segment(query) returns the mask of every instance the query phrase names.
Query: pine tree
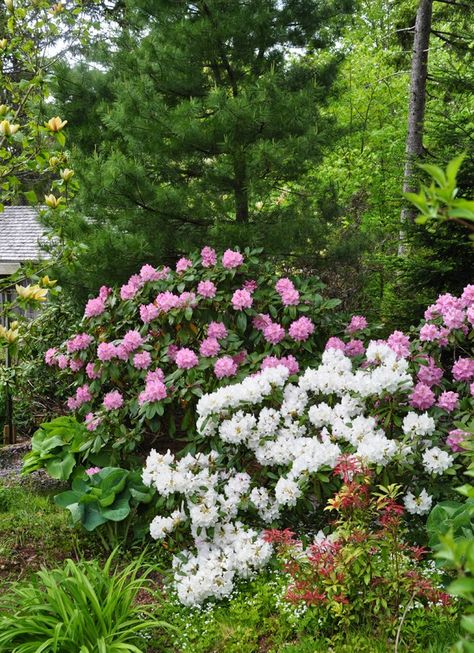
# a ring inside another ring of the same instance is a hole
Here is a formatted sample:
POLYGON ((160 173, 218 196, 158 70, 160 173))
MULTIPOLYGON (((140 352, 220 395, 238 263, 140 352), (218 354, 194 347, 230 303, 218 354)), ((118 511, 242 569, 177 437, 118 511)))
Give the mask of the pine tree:
MULTIPOLYGON (((155 260, 174 257, 187 246, 210 241, 227 245, 263 244, 272 251, 287 255, 317 247, 322 228, 314 200, 318 190, 300 185, 307 171, 316 164, 334 137, 334 125, 325 109, 340 58, 336 45, 337 34, 350 5, 350 0, 201 0, 128 0, 115 47, 101 59, 108 88, 101 91, 108 100, 94 100, 91 120, 96 124, 97 143, 77 142, 85 162, 84 204, 96 243, 90 243, 90 260, 97 258, 97 242, 116 243, 113 260, 129 238, 141 256, 155 260)), ((81 89, 76 72, 73 84, 67 84, 71 76, 63 75, 61 93, 65 115, 80 101, 81 89)), ((97 73, 82 71, 82 79, 100 89, 97 73)))

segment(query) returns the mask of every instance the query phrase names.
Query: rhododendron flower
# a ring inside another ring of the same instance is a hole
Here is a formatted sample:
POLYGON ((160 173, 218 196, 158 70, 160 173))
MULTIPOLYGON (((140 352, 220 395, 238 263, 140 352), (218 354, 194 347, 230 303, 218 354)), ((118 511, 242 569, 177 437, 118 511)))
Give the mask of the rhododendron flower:
POLYGON ((227 249, 224 253, 222 259, 222 263, 225 268, 230 269, 236 268, 242 264, 244 260, 243 256, 240 252, 227 249))
POLYGON ((142 265, 139 275, 143 282, 151 282, 159 280, 161 277, 160 273, 152 266, 148 264, 142 265))
POLYGON ((410 350, 410 338, 400 331, 394 331, 387 339, 387 343, 394 352, 401 358, 405 358, 409 356, 410 350))
POLYGON ((232 305, 235 310, 242 310, 245 308, 249 308, 252 306, 253 300, 252 296, 249 291, 243 289, 239 289, 234 292, 232 298, 232 305))
POLYGON ((409 492, 405 495, 404 500, 404 504, 407 511, 412 514, 422 515, 426 514, 431 510, 432 502, 432 498, 424 488, 416 498, 413 493, 409 492))
POLYGON ((458 407, 459 394, 455 392, 449 391, 444 391, 439 397, 437 402, 437 406, 447 411, 447 412, 451 412, 458 407))
POLYGON ((307 340, 309 336, 313 333, 315 329, 314 325, 310 319, 304 316, 293 322, 292 323, 289 328, 289 335, 296 341, 303 341, 307 340))
POLYGON ((294 286, 293 282, 287 278, 282 278, 276 283, 275 287, 276 291, 281 295, 282 302, 285 306, 292 305, 296 305, 300 302, 300 297, 299 293, 294 286))
POLYGON ((325 346, 325 350, 334 349, 344 352, 346 346, 344 342, 340 338, 336 337, 330 337, 327 342, 325 346))
POLYGON ((87 469, 86 468, 85 473, 89 476, 91 476, 101 471, 101 468, 99 467, 91 467, 87 469))
POLYGON ((430 387, 439 383, 443 376, 443 370, 435 365, 434 358, 428 357, 428 365, 421 365, 418 372, 417 377, 420 382, 430 387))
POLYGON ((245 350, 242 351, 237 353, 232 356, 233 361, 239 366, 240 365, 245 362, 247 358, 248 352, 245 350))
POLYGON ((59 368, 61 369, 65 369, 68 367, 69 359, 66 355, 60 353, 57 357, 57 363, 59 368))
POLYGON ((219 322, 211 322, 208 326, 207 333, 209 337, 220 339, 227 337, 228 333, 227 329, 223 323, 219 322))
POLYGON ((175 359, 176 365, 181 369, 190 369, 199 364, 199 360, 195 352, 188 348, 182 348, 177 351, 175 359))
POLYGON ((432 447, 431 449, 427 449, 422 456, 423 466, 427 472, 436 475, 440 475, 452 465, 453 459, 451 455, 437 447, 432 447))
POLYGON ((172 344, 168 346, 167 353, 168 358, 172 361, 175 361, 177 353, 179 349, 177 345, 172 344))
POLYGON ((99 360, 103 361, 107 361, 112 359, 117 356, 117 347, 111 343, 103 342, 98 345, 97 352, 97 356, 99 360))
POLYGON ((464 323, 465 314, 463 310, 455 308, 449 308, 443 315, 443 320, 445 325, 450 329, 458 329, 462 327, 464 323))
POLYGON ((48 366, 52 366, 56 364, 55 355, 56 357, 57 352, 57 348, 51 348, 46 351, 44 358, 45 362, 48 366))
POLYGON ((198 294, 206 298, 211 298, 215 297, 216 293, 216 285, 211 281, 207 280, 199 282, 197 290, 198 294))
POLYGON ((474 285, 470 284, 465 287, 461 296, 461 305, 464 307, 468 307, 472 305, 474 305, 474 285))
POLYGON ((366 318, 363 316, 353 315, 351 321, 346 328, 346 333, 352 334, 358 331, 366 328, 368 324, 366 318))
POLYGON ((428 323, 422 326, 419 333, 420 341, 425 341, 429 342, 434 341, 438 339, 440 335, 440 331, 436 325, 428 323))
POLYGON ((106 410, 111 410, 118 409, 122 406, 124 402, 122 394, 119 391, 115 390, 109 392, 104 395, 103 405, 106 410))
POLYGON ((121 287, 120 294, 121 299, 124 301, 133 299, 137 293, 143 283, 143 281, 139 275, 133 275, 126 284, 121 287))
POLYGON ((206 245, 201 251, 202 262, 201 260, 202 266, 207 268, 215 265, 217 261, 216 251, 212 248, 206 245))
POLYGON ((474 358, 459 358, 454 364, 452 368, 452 372, 453 378, 457 381, 467 381, 471 380, 474 376, 474 358))
POLYGON ((134 351, 140 347, 144 342, 144 340, 140 333, 136 330, 129 330, 124 336, 122 341, 122 345, 127 352, 130 353, 134 351))
POLYGON ((263 334, 265 339, 269 342, 273 344, 277 344, 279 342, 284 338, 286 334, 285 330, 282 326, 277 323, 272 322, 266 326, 263 330, 263 334))
POLYGON ((66 344, 66 349, 68 353, 72 353, 86 349, 94 341, 93 337, 86 333, 81 333, 68 340, 66 344))
POLYGON ((196 301, 196 296, 194 292, 190 292, 186 291, 179 296, 179 300, 178 305, 181 308, 188 306, 195 306, 197 302, 196 301))
POLYGON ((200 348, 200 355, 207 357, 211 357, 217 355, 221 348, 219 343, 216 338, 209 337, 202 341, 200 348))
POLYGON ((282 365, 289 370, 290 374, 294 374, 298 373, 299 369, 299 365, 297 361, 294 356, 290 355, 289 356, 280 358, 273 356, 268 356, 263 359, 260 370, 263 370, 269 368, 274 368, 282 365))
POLYGON ((238 367, 235 361, 229 356, 223 356, 216 361, 214 365, 214 370, 215 376, 219 379, 226 377, 234 376, 236 374, 238 367))
POLYGON ((191 260, 184 257, 183 257, 178 260, 178 261, 176 265, 176 271, 178 274, 183 272, 187 269, 191 267, 192 267, 192 262, 191 260))
POLYGON ((167 397, 167 390, 165 385, 161 380, 155 379, 157 380, 151 380, 146 382, 145 390, 140 393, 138 401, 141 406, 145 403, 151 403, 159 401, 167 397))
POLYGON ((99 292, 99 298, 105 301, 112 292, 111 288, 104 285, 100 287, 99 292))
POLYGON ((98 298, 91 299, 87 302, 84 315, 88 318, 100 315, 105 311, 105 300, 101 297, 96 297, 98 298))
POLYGON ((84 366, 84 362, 82 360, 78 359, 71 359, 69 362, 69 367, 73 372, 77 372, 78 371, 84 366))
POLYGON ((147 372, 146 378, 146 382, 147 384, 151 383, 155 381, 164 381, 165 377, 165 375, 162 369, 160 368, 156 368, 155 370, 151 370, 147 372))
POLYGON ((86 415, 85 419, 86 429, 89 431, 95 431, 100 424, 101 424, 101 420, 100 418, 95 416, 92 412, 91 412, 86 415))
POLYGON ((142 321, 146 324, 157 318, 159 314, 159 308, 155 304, 151 303, 147 305, 141 305, 139 309, 140 313, 140 317, 142 321))
POLYGON ((133 358, 133 366, 137 369, 147 369, 151 365, 152 361, 150 353, 148 351, 144 351, 135 354, 133 358))
POLYGON ((418 383, 414 388, 413 391, 409 397, 410 405, 421 410, 425 410, 431 407, 435 402, 435 398, 434 394, 430 388, 426 385, 422 383, 418 383))
POLYGON ((87 375, 89 379, 96 379, 100 378, 101 375, 100 370, 96 371, 95 367, 95 363, 89 362, 86 366, 86 375, 87 375))
POLYGON ((161 312, 167 312, 172 309, 177 307, 180 302, 180 297, 174 294, 169 291, 164 292, 160 293, 156 296, 155 304, 161 312))
POLYGON ((363 355, 365 351, 364 345, 362 341, 357 339, 352 339, 345 345, 344 350, 345 354, 351 357, 356 356, 363 355))
POLYGON ((257 282, 255 280, 249 279, 244 282, 243 287, 246 290, 251 293, 255 292, 258 286, 257 282))
POLYGON ((79 405, 77 400, 75 396, 68 398, 66 404, 69 410, 72 411, 73 411, 79 408, 79 405))
POLYGON ((128 361, 130 353, 125 346, 121 343, 116 348, 116 357, 120 360, 124 361, 128 361))
POLYGON ((263 331, 268 325, 272 324, 272 320, 269 314, 260 314, 256 316, 252 319, 252 324, 255 329, 261 330, 263 331))
POLYGON ((469 306, 466 312, 466 316, 471 325, 473 325, 474 327, 474 305, 470 306, 469 306))
POLYGON ((455 429, 450 431, 446 440, 446 444, 450 447, 453 452, 460 452, 466 450, 462 445, 462 443, 468 440, 471 434, 460 429, 455 429))

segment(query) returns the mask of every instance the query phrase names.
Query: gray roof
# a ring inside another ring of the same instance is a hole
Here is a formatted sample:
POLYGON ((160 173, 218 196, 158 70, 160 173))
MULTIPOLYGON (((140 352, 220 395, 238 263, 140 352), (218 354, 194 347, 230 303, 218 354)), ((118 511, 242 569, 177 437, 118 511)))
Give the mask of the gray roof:
POLYGON ((4 208, 4 210, 0 215, 0 263, 20 263, 24 261, 35 261, 48 258, 48 254, 41 249, 40 242, 45 234, 45 228, 39 223, 37 209, 27 206, 10 206, 4 208))

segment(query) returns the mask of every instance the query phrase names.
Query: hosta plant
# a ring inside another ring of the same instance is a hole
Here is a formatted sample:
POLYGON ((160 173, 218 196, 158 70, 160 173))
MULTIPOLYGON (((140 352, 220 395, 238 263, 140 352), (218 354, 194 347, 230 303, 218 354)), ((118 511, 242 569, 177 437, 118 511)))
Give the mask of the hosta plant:
POLYGON ((121 570, 113 569, 113 554, 104 565, 96 561, 77 563, 68 559, 62 568, 38 572, 32 582, 16 585, 12 591, 3 594, 0 608, 0 653, 38 653, 42 651, 60 653, 142 653, 145 646, 144 636, 158 629, 171 628, 166 624, 156 619, 149 606, 141 605, 137 600, 140 592, 149 591, 151 585, 147 579, 150 571, 140 558, 134 561, 121 570))
POLYGON ((261 250, 227 251, 218 256, 213 249, 206 247, 200 252, 179 260, 174 270, 146 265, 119 290, 102 287, 98 296, 87 303, 79 333, 69 338, 62 349, 50 348, 45 355, 46 364, 57 367, 72 378, 74 391, 67 405, 94 435, 90 450, 97 451, 109 443, 123 453, 124 461, 146 434, 171 436, 194 432, 196 402, 201 395, 229 382, 238 381, 263 368, 283 364, 293 373, 316 360, 328 335, 330 312, 340 301, 322 298, 323 284, 317 279, 275 273, 274 265, 263 260, 261 250))

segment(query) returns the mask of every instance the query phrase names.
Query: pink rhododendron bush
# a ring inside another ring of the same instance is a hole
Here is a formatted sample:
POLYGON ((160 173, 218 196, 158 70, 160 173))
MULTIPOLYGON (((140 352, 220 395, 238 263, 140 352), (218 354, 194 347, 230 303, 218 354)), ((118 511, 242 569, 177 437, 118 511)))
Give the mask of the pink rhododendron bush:
POLYGON ((367 324, 362 316, 353 317, 343 338, 329 338, 320 364, 308 367, 296 375, 286 366, 269 367, 240 381, 202 396, 197 405, 197 431, 204 444, 201 453, 181 455, 151 451, 143 475, 144 484, 156 488, 158 513, 149 528, 153 539, 175 538, 193 545, 175 557, 176 591, 184 604, 198 604, 210 597, 228 596, 236 577, 247 577, 270 560, 272 547, 262 530, 274 524, 288 525, 291 514, 300 509, 313 520, 316 529, 323 524, 323 508, 330 493, 364 468, 374 475, 375 482, 400 485, 401 499, 409 516, 427 515, 434 501, 450 495, 454 475, 462 476, 468 424, 474 405, 474 360, 470 355, 474 318, 474 286, 467 287, 460 298, 444 295, 426 310, 424 324, 409 336, 397 331, 384 340, 366 340, 367 324))
POLYGON ((322 350, 329 328, 329 311, 340 303, 337 299, 326 300, 320 295, 324 285, 316 278, 289 278, 275 273, 274 266, 259 259, 260 250, 240 252, 229 249, 220 255, 207 246, 201 252, 179 260, 174 270, 146 265, 117 291, 102 287, 98 296, 87 303, 80 332, 69 339, 62 349, 48 349, 44 361, 71 375, 73 392, 67 406, 87 427, 91 437, 81 450, 96 452, 111 445, 123 460, 147 434, 194 433, 196 401, 201 395, 223 385, 241 380, 251 373, 282 364, 292 375, 314 360, 322 350))

